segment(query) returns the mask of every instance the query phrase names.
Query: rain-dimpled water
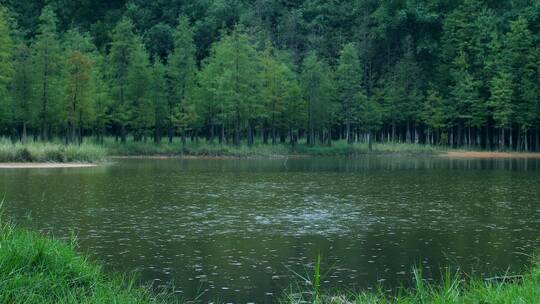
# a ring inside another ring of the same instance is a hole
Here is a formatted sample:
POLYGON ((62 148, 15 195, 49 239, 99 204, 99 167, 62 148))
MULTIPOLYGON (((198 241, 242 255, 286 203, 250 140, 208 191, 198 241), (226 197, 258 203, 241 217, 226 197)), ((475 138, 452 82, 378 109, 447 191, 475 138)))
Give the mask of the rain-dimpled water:
POLYGON ((270 303, 280 298, 288 287, 306 284, 312 274, 317 255, 321 255, 322 288, 330 289, 363 290, 381 288, 389 292, 411 283, 413 267, 420 267, 426 279, 437 281, 444 267, 459 268, 472 275, 485 277, 496 274, 521 273, 530 263, 529 255, 538 250, 540 231, 540 159, 451 159, 433 156, 416 157, 400 156, 366 156, 355 158, 222 159, 121 159, 93 168, 0 170, 0 193, 5 194, 4 213, 22 225, 27 225, 64 240, 76 235, 80 251, 103 264, 108 271, 138 274, 140 282, 171 289, 181 298, 240 303, 270 303))

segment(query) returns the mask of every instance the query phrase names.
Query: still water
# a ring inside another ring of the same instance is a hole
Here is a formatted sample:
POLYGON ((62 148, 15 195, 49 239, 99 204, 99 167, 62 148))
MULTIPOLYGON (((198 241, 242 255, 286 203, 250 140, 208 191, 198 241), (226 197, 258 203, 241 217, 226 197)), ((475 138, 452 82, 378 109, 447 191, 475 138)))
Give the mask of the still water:
POLYGON ((323 282, 324 288, 366 289, 381 286, 390 289, 410 283, 412 266, 422 266, 425 277, 437 280, 442 266, 450 265, 481 276, 504 272, 521 272, 540 243, 540 160, 530 159, 500 160, 454 160, 436 157, 371 156, 360 158, 314 158, 263 160, 157 160, 125 159, 95 168, 63 169, 32 169, 0 170, 0 194, 5 194, 5 210, 8 215, 21 222, 30 214, 34 227, 61 238, 67 238, 74 232, 78 237, 81 251, 104 263, 109 270, 138 273, 143 281, 163 286, 173 282, 178 295, 186 299, 218 300, 228 302, 273 302, 293 282, 303 282, 298 276, 312 273, 317 254, 322 254, 322 271, 328 273, 323 282))

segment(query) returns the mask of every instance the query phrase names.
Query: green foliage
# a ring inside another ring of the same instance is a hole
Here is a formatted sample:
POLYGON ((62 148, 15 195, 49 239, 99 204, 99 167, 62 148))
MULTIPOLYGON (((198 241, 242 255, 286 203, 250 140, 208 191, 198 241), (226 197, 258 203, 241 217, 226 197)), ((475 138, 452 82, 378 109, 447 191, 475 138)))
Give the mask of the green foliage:
POLYGON ((352 143, 351 125, 359 122, 360 103, 366 98, 361 87, 362 72, 357 49, 354 45, 349 43, 344 46, 341 53, 336 73, 337 82, 336 83, 341 107, 339 116, 342 117, 343 121, 346 126, 346 137, 349 143, 352 143))
POLYGON ((166 74, 168 94, 167 99, 168 105, 167 114, 167 118, 169 141, 173 138, 175 126, 183 134, 193 126, 196 120, 194 109, 194 95, 197 67, 196 69, 195 56, 196 50, 193 39, 193 32, 188 20, 185 16, 181 16, 178 21, 178 24, 174 33, 174 49, 169 57, 166 74))
MULTIPOLYGON (((217 108, 217 123, 224 128, 226 124, 234 130, 233 143, 239 146, 241 127, 253 128, 253 122, 262 109, 262 105, 259 101, 260 83, 258 73, 260 64, 258 54, 250 42, 249 37, 241 28, 237 28, 231 33, 223 36, 221 40, 215 45, 210 56, 201 71, 200 86, 203 92, 199 94, 205 112, 214 114, 217 108)), ((248 142, 251 140, 248 135, 248 142)))
POLYGON ((67 243, 20 228, 16 228, 11 224, 0 220, 0 266, 0 274, 2 278, 0 285, 0 303, 27 303, 31 304, 68 303, 173 303, 172 298, 165 295, 152 293, 149 288, 135 287, 135 280, 131 278, 125 278, 118 275, 109 276, 104 273, 102 267, 77 254, 75 241, 67 243))
POLYGON ((9 126, 9 122, 13 119, 12 115, 12 109, 9 97, 9 90, 14 72, 14 68, 12 63, 13 57, 13 51, 14 45, 11 36, 11 31, 7 11, 4 7, 0 5, 0 128, 5 128, 9 126))
POLYGON ((67 134, 66 138, 68 142, 73 142, 76 140, 82 144, 82 137, 83 129, 88 126, 90 120, 91 74, 92 64, 90 57, 83 52, 91 52, 92 44, 76 31, 71 31, 69 40, 70 44, 67 49, 67 58, 65 75, 66 101, 64 110, 65 116, 64 118, 67 124, 67 134))
POLYGON ((13 123, 15 128, 20 128, 21 138, 23 143, 27 141, 28 130, 33 122, 35 122, 35 112, 36 106, 33 97, 33 74, 32 53, 30 48, 22 42, 15 49, 13 63, 15 70, 13 77, 12 90, 12 95, 13 123))
POLYGON ((335 110, 335 106, 332 100, 332 91, 333 87, 331 71, 325 62, 321 61, 315 53, 311 53, 304 59, 301 80, 303 87, 303 96, 307 103, 308 119, 307 117, 308 143, 311 145, 315 144, 315 132, 325 132, 331 124, 335 110))
POLYGON ((127 121, 132 132, 136 140, 140 140, 144 137, 149 135, 150 129, 154 115, 150 93, 152 89, 151 84, 152 77, 151 73, 151 69, 147 53, 141 41, 136 38, 130 55, 126 81, 125 96, 127 103, 123 114, 127 116, 127 121))
POLYGON ((34 90, 37 107, 37 120, 36 124, 39 125, 42 140, 48 140, 52 127, 58 126, 60 120, 62 92, 62 60, 63 56, 56 28, 57 20, 54 12, 51 7, 45 7, 39 19, 40 21, 36 38, 32 46, 34 55, 34 60, 35 86, 34 90))
POLYGON ((54 0, 38 2, 5 0, 0 25, 0 135, 27 142, 28 136, 63 137, 67 142, 93 135, 99 141, 109 134, 124 142, 132 135, 138 140, 145 140, 151 135, 157 143, 166 135, 171 143, 174 136, 181 135, 185 144, 187 137, 205 137, 210 143, 217 137, 220 143, 253 145, 258 138, 273 144, 288 142, 292 147, 306 138, 311 146, 346 139, 350 144, 368 140, 447 145, 495 149, 504 142, 512 149, 540 150, 540 83, 538 42, 540 38, 540 24, 537 7, 529 1, 370 1, 230 1, 216 0, 187 2, 130 0, 118 1, 69 2, 54 0))
POLYGON ((513 92, 511 75, 507 73, 502 72, 495 77, 492 81, 491 89, 492 95, 489 103, 493 110, 493 117, 498 127, 504 129, 508 129, 511 125, 512 119, 514 112, 512 101, 513 92))
POLYGON ((132 53, 136 43, 137 37, 135 36, 132 22, 128 19, 124 17, 116 26, 112 34, 112 43, 109 55, 108 65, 110 69, 108 82, 109 82, 113 104, 112 119, 117 129, 117 134, 122 137, 122 141, 126 141, 127 132, 126 127, 131 117, 129 101, 127 99, 127 92, 129 68, 132 61, 132 53))

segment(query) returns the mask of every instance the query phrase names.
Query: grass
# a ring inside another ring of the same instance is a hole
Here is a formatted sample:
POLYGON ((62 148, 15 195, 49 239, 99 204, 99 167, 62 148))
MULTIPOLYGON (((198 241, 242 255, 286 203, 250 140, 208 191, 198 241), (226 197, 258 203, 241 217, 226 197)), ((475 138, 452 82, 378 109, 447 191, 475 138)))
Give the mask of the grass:
POLYGON ((181 144, 177 139, 171 144, 165 141, 157 145, 152 142, 139 142, 129 141, 123 144, 115 141, 111 138, 105 140, 104 146, 107 150, 109 155, 114 156, 178 156, 182 155, 197 156, 219 156, 242 157, 264 157, 297 155, 318 156, 351 156, 372 153, 420 154, 432 154, 445 151, 444 147, 437 147, 426 145, 420 145, 400 143, 373 143, 373 151, 369 151, 367 143, 357 143, 350 145, 343 141, 336 141, 330 146, 310 146, 302 142, 297 145, 293 148, 287 144, 282 144, 272 145, 256 142, 253 146, 249 147, 245 144, 237 147, 229 145, 211 144, 202 139, 197 142, 188 141, 184 150, 181 144))
POLYGON ((187 144, 183 149, 179 138, 175 138, 173 144, 165 140, 158 144, 151 141, 143 142, 136 142, 130 139, 127 143, 116 142, 113 137, 105 138, 104 144, 94 144, 89 141, 81 145, 65 145, 58 142, 49 143, 33 142, 24 145, 20 143, 14 144, 5 139, 0 139, 0 162, 99 162, 104 160, 109 156, 189 156, 212 157, 229 157, 242 158, 265 157, 306 156, 354 156, 370 154, 429 155, 451 151, 473 151, 464 149, 457 150, 442 146, 433 146, 420 144, 402 143, 374 143, 371 152, 366 143, 347 144, 344 140, 333 142, 331 146, 321 145, 310 146, 303 142, 299 142, 294 148, 287 144, 278 144, 274 145, 264 144, 259 140, 250 147, 245 144, 238 146, 214 144, 208 143, 203 139, 196 141, 188 140, 187 144))
MULTIPOLYGON (((373 292, 361 292, 347 291, 325 292, 320 290, 320 270, 315 269, 315 273, 308 283, 309 288, 302 288, 299 284, 288 290, 280 302, 284 304, 304 304, 308 303, 317 304, 423 304, 431 303, 438 304, 487 304, 528 303, 532 304, 539 303, 540 295, 540 260, 537 260, 536 264, 523 276, 497 278, 496 280, 484 280, 476 278, 471 278, 459 271, 454 273, 446 271, 443 275, 441 284, 428 284, 422 277, 421 271, 417 270, 413 271, 414 288, 402 288, 392 295, 380 288, 373 292)), ((315 268, 320 267, 319 259, 317 263, 315 268)))
POLYGON ((91 262, 86 258, 76 253, 74 242, 67 243, 43 236, 38 233, 14 227, 11 223, 0 223, 0 303, 25 303, 29 304, 72 303, 172 303, 172 298, 163 293, 158 294, 145 287, 138 287, 134 279, 130 279, 116 275, 106 275, 100 266, 91 262))
POLYGON ((79 145, 64 145, 60 143, 40 143, 42 142, 24 144, 20 143, 13 144, 6 140, 0 140, 0 162, 56 162, 60 163, 73 162, 79 162, 90 163, 99 162, 105 160, 107 154, 105 148, 97 145, 86 143, 79 145))
POLYGON ((158 145, 151 142, 139 142, 129 141, 123 144, 110 139, 104 141, 104 145, 108 151, 109 155, 114 156, 179 156, 183 155, 194 156, 219 156, 242 157, 270 156, 275 155, 289 155, 290 151, 289 147, 285 145, 267 145, 257 144, 251 147, 246 145, 236 146, 213 144, 208 143, 202 139, 198 143, 189 141, 183 150, 180 141, 176 141, 171 144, 164 141, 158 145))
POLYGON ((174 138, 173 144, 165 140, 156 145, 153 141, 141 142, 136 142, 130 139, 126 143, 116 142, 112 136, 104 139, 103 144, 95 144, 89 139, 83 145, 65 145, 60 142, 47 143, 33 142, 24 145, 20 143, 12 144, 9 140, 0 138, 0 162, 98 162, 103 161, 109 156, 188 156, 211 157, 232 157, 237 158, 303 156, 356 156, 368 154, 430 155, 452 151, 463 152, 479 151, 473 147, 456 149, 445 146, 434 146, 421 144, 386 142, 388 143, 374 143, 370 152, 367 143, 361 143, 348 144, 343 140, 333 142, 331 146, 323 145, 310 146, 303 141, 292 147, 288 144, 278 144, 274 145, 264 144, 259 138, 251 147, 244 144, 237 146, 216 143, 210 144, 204 138, 197 141, 188 140, 186 145, 183 149, 179 138, 174 138))

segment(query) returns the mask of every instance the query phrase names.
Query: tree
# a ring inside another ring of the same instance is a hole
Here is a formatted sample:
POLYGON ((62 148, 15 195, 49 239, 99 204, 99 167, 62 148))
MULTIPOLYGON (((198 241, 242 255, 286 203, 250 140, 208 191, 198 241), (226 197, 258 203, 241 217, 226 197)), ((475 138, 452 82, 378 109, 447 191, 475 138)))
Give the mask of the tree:
POLYGON ((136 42, 136 36, 135 36, 132 22, 124 17, 116 26, 112 34, 112 39, 111 48, 108 61, 110 68, 109 77, 110 75, 109 83, 111 87, 111 95, 113 102, 113 109, 112 118, 117 128, 116 135, 121 137, 121 141, 125 144, 127 136, 127 131, 126 127, 130 118, 129 105, 126 96, 126 92, 128 84, 128 73, 130 65, 132 61, 132 55, 136 42))
POLYGON ((508 130, 511 126, 512 118, 514 114, 514 108, 512 102, 513 91, 512 88, 512 78, 510 74, 502 72, 492 80, 491 87, 491 97, 488 104, 492 107, 493 115, 497 127, 501 130, 501 134, 499 138, 499 143, 500 147, 505 148, 505 130, 508 130))
MULTIPOLYGON (((454 67, 451 71, 452 79, 453 84, 450 89, 451 102, 453 103, 452 110, 453 118, 450 120, 456 122, 458 127, 457 140, 458 145, 462 145, 462 132, 464 128, 473 126, 473 118, 483 112, 479 111, 475 111, 479 103, 478 82, 473 77, 469 71, 469 67, 464 53, 461 53, 461 55, 457 57, 454 63, 453 62, 454 67)), ((467 143, 470 144, 470 131, 467 143)))
POLYGON ((71 51, 68 59, 68 63, 66 87, 66 95, 67 99, 66 108, 66 113, 67 129, 66 142, 74 142, 76 139, 79 144, 82 144, 84 122, 85 124, 87 122, 89 106, 90 74, 91 62, 89 58, 77 50, 71 51))
POLYGON ((13 74, 12 91, 12 100, 14 112, 14 122, 20 129, 21 142, 26 143, 27 141, 28 131, 34 119, 35 110, 36 106, 33 102, 33 74, 32 53, 30 48, 23 42, 18 45, 15 49, 14 57, 13 61, 15 74, 13 74))
POLYGON ((350 43, 343 46, 340 56, 337 71, 337 87, 339 99, 341 107, 340 112, 340 116, 345 124, 346 128, 345 135, 346 139, 349 144, 353 144, 353 139, 351 125, 358 121, 357 117, 359 109, 359 97, 366 98, 361 92, 362 73, 357 50, 353 44, 350 43))
POLYGON ((11 36, 11 30, 8 17, 7 9, 0 5, 0 127, 8 125, 12 117, 9 117, 10 111, 9 91, 13 78, 14 70, 12 62, 13 58, 13 42, 11 36))
POLYGON ((64 108, 66 125, 66 142, 77 142, 82 145, 83 137, 83 129, 88 126, 90 119, 91 78, 93 63, 90 57, 95 48, 88 37, 75 30, 70 30, 66 35, 66 48, 67 58, 65 86, 66 103, 64 108))
POLYGON ((359 101, 359 111, 360 115, 359 120, 361 126, 367 134, 368 146, 369 151, 372 151, 372 141, 373 133, 379 129, 382 122, 382 114, 378 102, 373 98, 369 98, 365 96, 362 92, 359 92, 357 97, 356 97, 359 101))
POLYGON ((38 115, 41 137, 46 142, 49 138, 52 125, 59 121, 59 102, 61 94, 62 53, 56 31, 56 26, 57 20, 52 8, 47 6, 43 10, 39 19, 40 22, 36 39, 33 45, 34 59, 36 94, 36 98, 39 109, 38 115))
POLYGON ((319 59, 316 54, 312 52, 304 59, 301 79, 301 83, 303 87, 303 95, 307 103, 307 116, 308 144, 313 146, 315 143, 316 131, 320 132, 320 139, 327 139, 330 143, 331 137, 329 128, 333 117, 334 107, 331 100, 332 94, 331 72, 324 62, 319 59))
POLYGON ((276 144, 277 131, 282 119, 288 99, 291 93, 291 83, 288 77, 289 73, 287 66, 281 62, 277 56, 277 50, 268 42, 261 58, 261 80, 262 88, 261 95, 264 105, 263 115, 264 121, 263 125, 265 130, 263 131, 264 143, 267 143, 268 136, 266 130, 269 126, 271 137, 272 146, 276 144))
MULTIPOLYGON (((446 125, 446 119, 445 112, 444 103, 443 99, 439 93, 435 88, 431 87, 427 92, 426 98, 424 101, 422 110, 421 114, 421 118, 424 123, 427 126, 426 139, 425 143, 433 145, 435 143, 434 136, 438 135, 443 129, 446 125)), ((440 142, 440 136, 439 139, 440 142)))
POLYGON ((123 108, 127 110, 129 128, 132 130, 135 141, 140 141, 147 136, 153 120, 154 114, 152 103, 150 98, 151 86, 151 70, 148 55, 141 40, 136 39, 130 55, 130 59, 127 72, 126 86, 125 90, 126 98, 128 102, 127 107, 123 108))
MULTIPOLYGON (((189 102, 192 98, 195 85, 196 66, 195 61, 195 54, 196 50, 193 39, 193 32, 190 26, 189 21, 184 15, 179 18, 178 24, 174 33, 174 49, 168 60, 167 72, 168 98, 167 96, 168 106, 167 121, 169 142, 171 143, 173 138, 174 132, 175 121, 179 121, 186 114, 189 102)), ((180 121, 179 125, 182 136, 182 141, 185 145, 187 124, 180 121)))
POLYGON ((260 92, 260 83, 258 75, 259 65, 259 56, 249 41, 248 35, 240 28, 236 28, 232 33, 223 37, 219 42, 215 44, 210 57, 201 70, 200 85, 204 93, 199 95, 211 102, 206 104, 206 108, 210 107, 218 111, 215 117, 216 121, 211 123, 221 125, 220 143, 225 135, 225 124, 231 124, 233 131, 233 145, 240 145, 241 133, 247 126, 247 133, 248 145, 252 145, 254 138, 254 124, 263 104, 257 103, 260 92))
POLYGON ((106 79, 105 75, 108 68, 107 63, 107 58, 98 54, 93 57, 94 67, 91 72, 90 84, 91 98, 91 123, 97 142, 103 143, 104 137, 106 135, 107 127, 111 121, 110 108, 111 107, 110 100, 110 92, 106 83, 106 79))
POLYGON ((152 124, 154 127, 154 142, 160 144, 163 131, 163 126, 165 125, 167 114, 166 77, 165 66, 161 62, 157 61, 152 67, 151 76, 151 89, 150 98, 152 105, 153 111, 153 115, 152 124))
POLYGON ((528 132, 536 118, 536 104, 538 97, 537 59, 534 50, 534 46, 532 34, 528 28, 528 21, 523 17, 519 17, 517 21, 511 22, 510 31, 505 38, 505 48, 503 52, 504 56, 501 68, 512 76, 512 88, 513 92, 512 103, 515 110, 514 122, 517 126, 519 134, 518 136, 517 149, 521 149, 528 144, 527 136, 528 132))

